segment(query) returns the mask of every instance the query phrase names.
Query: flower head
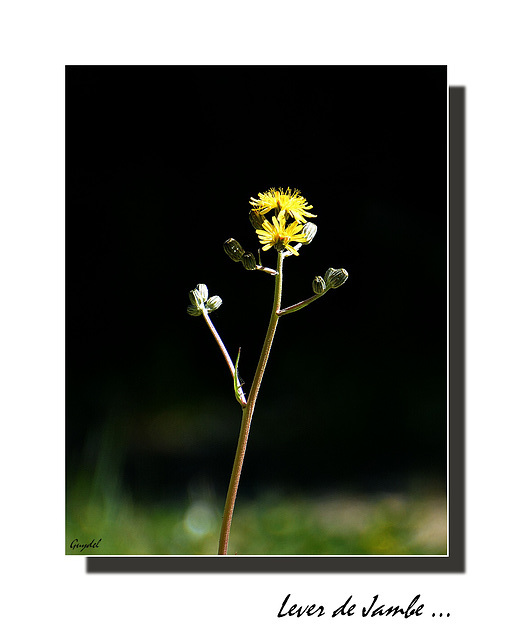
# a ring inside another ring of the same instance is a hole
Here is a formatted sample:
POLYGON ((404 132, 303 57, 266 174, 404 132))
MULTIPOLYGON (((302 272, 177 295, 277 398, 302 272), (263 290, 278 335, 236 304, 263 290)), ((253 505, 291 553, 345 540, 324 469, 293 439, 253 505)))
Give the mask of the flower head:
POLYGON ((259 193, 257 198, 251 198, 252 212, 263 215, 270 211, 275 210, 279 216, 286 214, 292 217, 298 222, 302 224, 306 223, 306 217, 317 217, 308 211, 313 208, 300 193, 296 188, 293 192, 291 188, 284 189, 280 188, 277 189, 273 188, 263 193, 259 193))
POLYGON ((303 227, 295 221, 286 226, 285 216, 280 214, 279 217, 273 216, 272 221, 264 220, 262 229, 257 229, 256 232, 259 237, 259 242, 264 245, 263 250, 265 251, 273 247, 280 251, 286 249, 296 256, 299 254, 295 248, 289 245, 292 242, 300 242, 302 243, 306 241, 306 236, 300 232, 303 227))

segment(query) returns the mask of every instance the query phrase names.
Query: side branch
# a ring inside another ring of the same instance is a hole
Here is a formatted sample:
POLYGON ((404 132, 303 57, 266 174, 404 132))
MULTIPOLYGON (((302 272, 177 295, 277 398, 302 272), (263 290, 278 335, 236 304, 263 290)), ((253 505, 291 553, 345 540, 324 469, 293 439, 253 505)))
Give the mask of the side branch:
MULTIPOLYGON (((203 310, 202 315, 206 322, 222 353, 231 373, 231 377, 235 380, 235 367, 227 350, 224 344, 214 326, 207 312, 203 310)), ((246 398, 240 386, 235 384, 235 394, 238 393, 238 400, 242 407, 246 405, 246 398)))
POLYGON ((290 306, 280 310, 277 313, 278 316, 280 316, 295 312, 300 310, 307 306, 319 298, 323 296, 325 292, 324 293, 316 294, 309 298, 296 304, 290 306))

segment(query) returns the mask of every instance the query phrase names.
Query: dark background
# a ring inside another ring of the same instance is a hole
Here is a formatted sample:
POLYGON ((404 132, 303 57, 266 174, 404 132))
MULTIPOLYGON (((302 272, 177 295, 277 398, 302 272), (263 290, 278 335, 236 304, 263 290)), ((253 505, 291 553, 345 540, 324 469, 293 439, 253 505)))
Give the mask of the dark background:
MULTIPOLYGON (((252 496, 261 491, 392 491, 417 483, 444 485, 446 476, 446 313, 447 86, 446 67, 66 67, 67 390, 67 489, 80 475, 110 491, 118 485, 137 501, 179 498, 207 482, 223 504, 237 442, 241 411, 235 400, 227 367, 202 318, 187 316, 188 291, 203 281, 224 303, 211 317, 233 358, 242 346, 240 369, 248 393, 269 318, 274 280, 266 274, 247 271, 224 255, 222 242, 233 236, 254 253, 259 244, 248 220, 249 198, 273 186, 297 187, 313 206, 319 231, 313 243, 285 262, 284 307, 310 296, 312 279, 332 265, 349 271, 348 283, 302 311, 281 319, 255 412, 239 494, 252 496)), ((262 254, 264 265, 274 266, 274 250, 262 254)))

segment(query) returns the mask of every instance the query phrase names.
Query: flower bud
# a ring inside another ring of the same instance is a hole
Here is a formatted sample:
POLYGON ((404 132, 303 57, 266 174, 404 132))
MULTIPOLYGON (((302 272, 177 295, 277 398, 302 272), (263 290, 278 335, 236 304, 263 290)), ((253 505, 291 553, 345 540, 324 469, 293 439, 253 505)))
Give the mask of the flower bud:
POLYGON ((238 241, 233 238, 229 238, 224 244, 224 250, 229 257, 234 261, 237 262, 241 261, 242 257, 244 254, 244 250, 238 241))
POLYGON ((212 313, 210 312, 214 311, 220 307, 222 303, 222 299, 218 296, 214 296, 210 297, 205 304, 205 308, 207 312, 208 313, 212 313))
POLYGON ((313 281, 312 286, 313 292, 316 294, 321 294, 325 292, 327 288, 324 279, 320 276, 316 276, 313 281))
POLYGON ((194 305, 188 305, 187 308, 187 313, 192 316, 201 316, 202 312, 200 308, 199 308, 194 305))
POLYGON ((327 288, 332 288, 336 289, 345 283, 348 277, 348 272, 344 269, 339 269, 329 268, 325 274, 325 281, 327 288))
POLYGON ((218 296, 214 296, 208 299, 208 287, 204 284, 198 284, 196 288, 189 292, 189 297, 192 304, 187 307, 187 313, 192 316, 202 316, 203 310, 207 310, 208 313, 221 305, 221 300, 218 296))
POLYGON ((245 253, 242 258, 242 263, 246 270, 255 270, 256 268, 256 260, 253 254, 249 253, 245 253))
POLYGON ((259 230, 263 229, 263 225, 265 218, 265 216, 258 213, 254 211, 251 211, 249 215, 249 219, 254 229, 259 230))
POLYGON ((317 225, 311 222, 307 222, 302 228, 300 233, 305 236, 306 240, 301 242, 306 245, 310 243, 314 238, 316 234, 317 230, 317 225))
POLYGON ((192 304, 198 307, 201 307, 208 296, 208 291, 206 285, 202 285, 200 284, 193 290, 189 292, 189 298, 192 304))
POLYGON ((202 301, 206 301, 208 298, 208 289, 206 285, 204 284, 198 284, 196 288, 200 294, 202 301))

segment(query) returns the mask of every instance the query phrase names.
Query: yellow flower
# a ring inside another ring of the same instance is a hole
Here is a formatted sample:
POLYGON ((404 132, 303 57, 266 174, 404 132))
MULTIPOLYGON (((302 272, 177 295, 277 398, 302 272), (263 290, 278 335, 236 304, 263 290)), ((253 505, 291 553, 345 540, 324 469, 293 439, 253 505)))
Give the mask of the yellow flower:
POLYGON ((276 210, 281 215, 285 212, 292 217, 298 222, 302 224, 306 222, 306 217, 317 217, 308 211, 313 208, 300 193, 296 188, 293 192, 290 187, 285 190, 281 188, 277 189, 272 188, 264 193, 259 193, 257 198, 251 198, 250 201, 254 212, 263 215, 272 210, 276 210))
POLYGON ((299 232, 303 227, 296 221, 292 222, 287 228, 284 215, 278 215, 280 217, 272 216, 272 223, 265 219, 262 229, 257 229, 256 232, 259 237, 259 242, 264 245, 263 252, 274 246, 278 251, 286 249, 296 256, 300 255, 295 248, 289 245, 292 242, 306 242, 306 236, 299 232))

